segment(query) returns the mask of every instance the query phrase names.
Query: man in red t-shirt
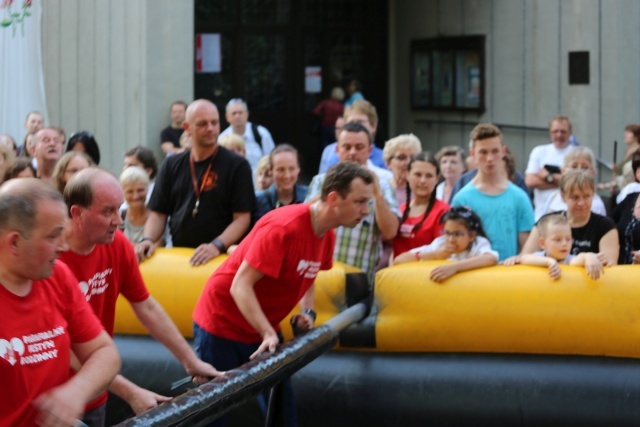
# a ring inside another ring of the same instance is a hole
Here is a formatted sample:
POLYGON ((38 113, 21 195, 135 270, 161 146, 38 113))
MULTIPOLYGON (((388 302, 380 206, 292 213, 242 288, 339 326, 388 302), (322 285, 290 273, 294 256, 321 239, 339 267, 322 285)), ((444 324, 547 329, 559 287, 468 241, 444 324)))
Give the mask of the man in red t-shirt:
MULTIPOLYGON (((66 186, 64 195, 71 217, 66 234, 69 250, 61 254, 60 258, 67 264, 78 280, 87 300, 109 334, 113 334, 116 300, 121 293, 130 303, 135 314, 151 335, 165 345, 183 365, 188 373, 193 376, 196 383, 204 383, 211 377, 222 375, 215 368, 199 359, 165 311, 148 292, 141 276, 133 246, 117 227, 123 222, 118 210, 123 201, 123 192, 117 180, 107 172, 98 168, 88 168, 75 175, 66 186)), ((136 414, 142 413, 169 399, 137 386, 119 374, 108 389, 129 403, 136 414)), ((104 418, 105 395, 88 405, 87 420, 104 418)))
POLYGON ((65 425, 76 425, 88 401, 103 392, 119 370, 120 362, 116 347, 84 299, 72 274, 64 264, 55 259, 64 246, 63 232, 67 218, 67 211, 60 194, 52 187, 34 178, 22 178, 5 184, 0 191, 0 376, 4 392, 0 401, 0 426, 65 425), (71 350, 83 365, 76 375, 70 378, 69 368, 71 350))
MULTIPOLYGON (((369 171, 355 163, 344 162, 328 170, 319 199, 312 204, 291 205, 274 210, 265 215, 231 255, 210 277, 194 311, 194 335, 200 357, 222 370, 234 369, 265 351, 273 352, 281 339, 278 325, 299 301, 303 312, 295 316, 294 321, 298 330, 304 331, 313 327, 315 316, 313 309, 313 283, 318 271, 331 268, 335 236, 333 229, 338 226, 355 227, 369 212, 369 202, 373 195, 373 177, 369 171)), ((288 421, 295 423, 295 407, 291 396, 285 397, 288 421)))

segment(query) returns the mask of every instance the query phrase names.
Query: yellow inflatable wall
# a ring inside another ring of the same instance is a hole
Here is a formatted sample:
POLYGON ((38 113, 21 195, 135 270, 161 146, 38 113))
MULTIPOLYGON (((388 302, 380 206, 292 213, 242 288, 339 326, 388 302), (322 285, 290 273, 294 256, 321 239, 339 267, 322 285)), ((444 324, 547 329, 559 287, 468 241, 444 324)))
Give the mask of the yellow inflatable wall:
POLYGON ((376 276, 375 296, 378 309, 376 324, 376 337, 377 349, 382 351, 431 352, 480 352, 570 354, 640 357, 640 284, 638 280, 639 266, 618 266, 605 269, 605 275, 596 281, 591 280, 581 267, 562 266, 562 277, 556 281, 549 279, 546 268, 525 266, 498 266, 461 273, 440 284, 429 280, 429 271, 443 262, 416 262, 382 270, 376 276))
MULTIPOLYGON (((440 284, 429 280, 429 271, 443 262, 416 262, 382 270, 377 274, 374 305, 376 350, 392 352, 484 352, 597 355, 640 358, 640 284, 637 279, 640 266, 618 266, 605 269, 605 275, 598 281, 591 280, 581 267, 562 266, 562 278, 556 282, 550 279, 545 268, 522 266, 507 267, 498 266, 461 273, 440 284)), ((193 249, 159 249, 154 256, 140 265, 142 274, 151 293, 170 315, 184 336, 192 338, 192 311, 210 274, 228 257, 220 256, 204 266, 191 267, 188 262, 193 249)), ((315 287, 317 324, 323 323, 345 308, 345 273, 358 272, 355 268, 335 262, 334 269, 318 274, 315 287)), ((120 297, 117 307, 115 333, 146 334, 126 300, 120 297)), ((291 339, 292 333, 288 317, 280 324, 286 339, 291 339)), ((298 313, 299 307, 291 312, 298 313)))

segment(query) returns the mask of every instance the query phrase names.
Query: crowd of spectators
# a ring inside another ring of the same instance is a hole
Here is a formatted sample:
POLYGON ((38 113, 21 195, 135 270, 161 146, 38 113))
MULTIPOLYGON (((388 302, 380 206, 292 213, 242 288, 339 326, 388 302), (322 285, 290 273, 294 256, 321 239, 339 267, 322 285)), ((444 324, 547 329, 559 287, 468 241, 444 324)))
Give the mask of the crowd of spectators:
MULTIPOLYGON (((578 187, 591 212, 617 225, 603 244, 608 248, 591 247, 605 253, 610 263, 632 263, 640 246, 632 236, 637 235, 632 209, 640 189, 634 158, 640 156, 640 125, 628 125, 625 129, 626 152, 620 166, 614 166, 619 175, 611 182, 595 184, 595 156, 588 147, 573 145, 571 121, 565 116, 554 116, 549 123, 550 142, 532 150, 524 175, 518 171, 507 144, 499 130, 490 124, 480 125, 471 134, 468 152, 460 146, 444 146, 434 155, 421 150, 428 145, 411 133, 392 137, 378 148, 375 143, 378 118, 375 107, 361 96, 352 83, 349 93, 357 93, 343 108, 338 105, 344 97, 341 88, 334 88, 332 98, 319 105, 316 112, 320 116, 331 115, 332 127, 324 116, 325 141, 335 138, 335 142, 326 144, 319 170, 320 177, 330 166, 343 161, 355 161, 367 166, 377 177, 377 186, 388 201, 370 202, 385 214, 371 213, 372 234, 366 244, 354 249, 344 241, 336 245, 336 257, 365 270, 373 282, 375 270, 388 265, 390 258, 429 244, 443 232, 443 214, 452 206, 466 206, 478 214, 488 238, 502 260, 536 248, 537 238, 529 238, 535 224, 544 214, 565 211, 574 231, 576 207, 571 201, 575 188, 564 191, 560 184, 569 172, 580 169, 592 177, 593 187, 588 179, 578 187), (344 132, 345 123, 358 123, 366 129, 370 145, 347 144, 346 149, 340 146, 341 135, 348 136, 353 130, 344 132), (612 204, 607 206, 595 189, 613 190, 612 204), (383 225, 382 231, 376 228, 379 219, 383 225)), ((126 199, 120 209, 126 236, 136 245, 142 240, 152 240, 153 248, 171 244, 171 234, 179 235, 178 244, 197 247, 212 242, 200 241, 200 233, 218 238, 232 222, 231 239, 222 238, 202 259, 206 262, 212 254, 218 254, 235 245, 264 214, 279 207, 311 200, 320 187, 315 179, 310 192, 298 180, 301 171, 297 150, 289 144, 275 144, 265 127, 248 122, 249 110, 245 101, 235 97, 227 104, 225 113, 230 125, 225 131, 214 135, 210 143, 254 164, 251 175, 240 180, 251 197, 244 195, 246 216, 229 205, 215 214, 227 218, 220 223, 218 231, 211 233, 184 227, 199 209, 198 192, 209 191, 188 185, 187 196, 179 201, 175 211, 161 213, 162 233, 152 227, 153 239, 149 239, 144 230, 148 218, 157 219, 148 204, 154 191, 159 166, 152 149, 140 146, 129 149, 123 164, 140 168, 124 173, 121 179, 126 199), (144 206, 139 203, 141 193, 145 196, 144 206), (131 201, 137 206, 129 211, 131 201), (184 240, 182 235, 195 236, 184 240), (238 215, 243 217, 239 227, 238 215)), ((0 135, 0 175, 5 180, 34 175, 52 183, 61 193, 75 172, 100 163, 100 148, 94 136, 88 131, 74 132, 66 142, 64 129, 44 126, 43 114, 32 111, 25 120, 26 135, 21 146, 10 135, 0 135)), ((168 160, 192 152, 194 133, 188 132, 187 104, 178 100, 170 106, 171 124, 161 132, 160 145, 168 160)), ((203 185, 215 184, 220 177, 215 171, 206 181, 207 166, 195 161, 195 179, 203 185)), ((179 174, 185 182, 193 179, 187 167, 192 156, 186 155, 179 174)), ((580 252, 581 238, 575 232, 572 253, 580 252)), ((140 260, 151 254, 146 246, 137 252, 140 260)), ((163 196, 171 196, 173 191, 165 188, 163 196)), ((166 172, 171 165, 162 164, 166 172)))

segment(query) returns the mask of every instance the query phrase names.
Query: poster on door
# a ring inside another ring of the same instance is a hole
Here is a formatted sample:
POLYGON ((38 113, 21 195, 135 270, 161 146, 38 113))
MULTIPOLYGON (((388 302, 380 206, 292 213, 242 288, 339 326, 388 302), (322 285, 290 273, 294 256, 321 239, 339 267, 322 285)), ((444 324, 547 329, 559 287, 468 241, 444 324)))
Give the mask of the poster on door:
POLYGON ((196 73, 216 73, 221 71, 221 58, 220 33, 204 33, 202 34, 196 34, 196 38, 195 42, 196 46, 196 73))
POLYGON ((305 69, 305 93, 321 93, 322 89, 322 68, 318 66, 306 66, 305 69))

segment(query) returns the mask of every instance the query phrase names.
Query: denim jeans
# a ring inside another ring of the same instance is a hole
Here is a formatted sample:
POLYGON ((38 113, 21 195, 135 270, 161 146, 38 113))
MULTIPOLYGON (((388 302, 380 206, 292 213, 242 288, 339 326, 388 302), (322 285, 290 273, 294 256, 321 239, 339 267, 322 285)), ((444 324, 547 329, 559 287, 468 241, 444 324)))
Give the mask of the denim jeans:
MULTIPOLYGON (((218 337, 207 332, 194 323, 194 341, 196 345, 196 353, 200 359, 213 365, 217 370, 226 371, 236 368, 249 361, 249 357, 258 349, 261 343, 251 344, 247 344, 218 337)), ((289 377, 281 382, 284 389, 284 406, 286 427, 297 427, 296 414, 296 409, 293 390, 289 377)), ((257 397, 260 408, 265 415, 266 412, 269 390, 266 390, 257 397)), ((226 425, 226 416, 224 416, 209 425, 219 427, 226 425)), ((279 337, 282 343, 282 337, 279 333, 279 337)))

